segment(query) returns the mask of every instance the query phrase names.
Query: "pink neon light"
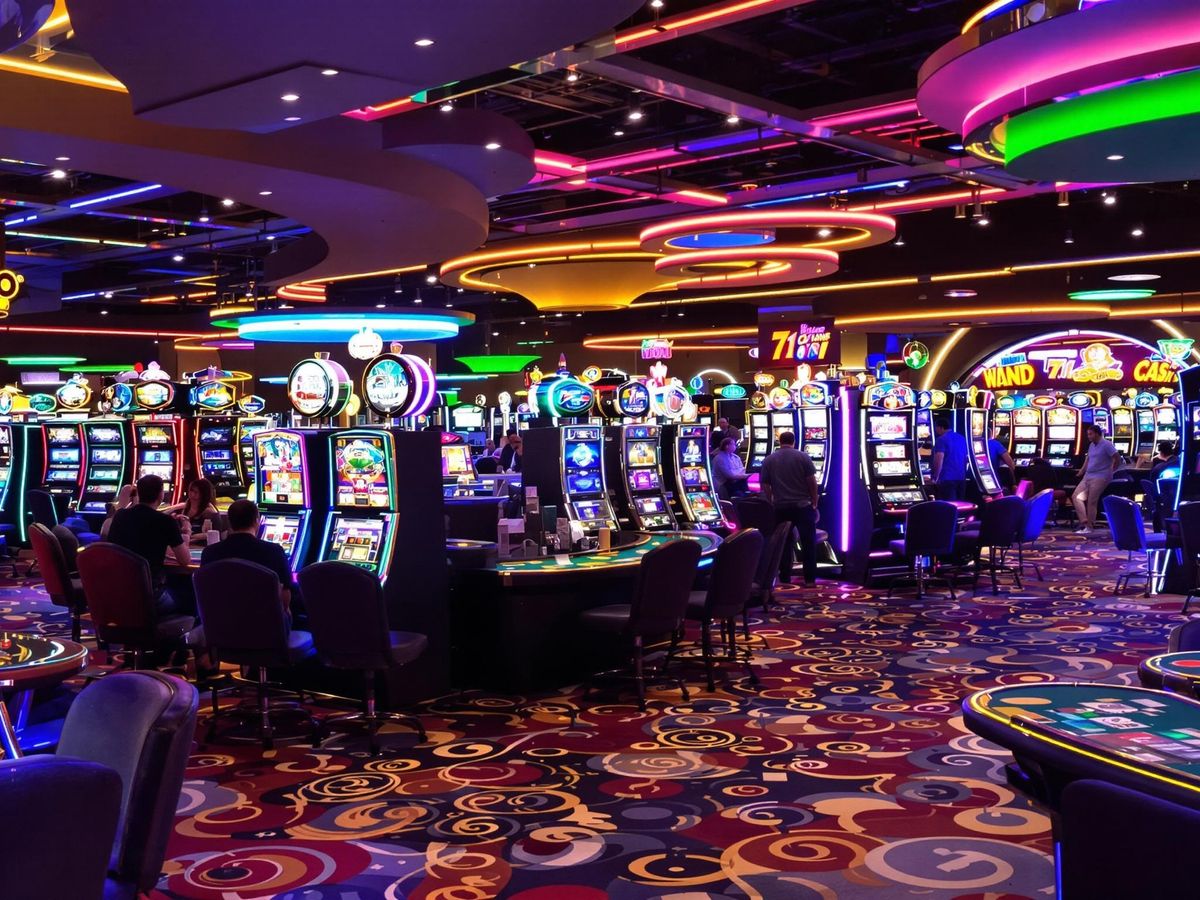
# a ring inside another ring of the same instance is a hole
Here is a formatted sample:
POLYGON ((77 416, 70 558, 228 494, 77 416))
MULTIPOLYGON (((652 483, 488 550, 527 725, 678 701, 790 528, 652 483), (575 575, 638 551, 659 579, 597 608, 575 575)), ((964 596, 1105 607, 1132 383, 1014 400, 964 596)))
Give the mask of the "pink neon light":
POLYGON ((916 100, 911 100, 852 111, 847 113, 815 118, 811 121, 815 124, 832 128, 846 125, 872 121, 887 117, 915 113, 918 109, 916 100))
POLYGON ((841 511, 840 529, 841 533, 841 549, 844 553, 848 551, 850 540, 850 516, 851 512, 850 495, 850 471, 851 463, 850 459, 851 407, 848 389, 843 387, 839 390, 841 406, 842 430, 841 461, 841 495, 840 499, 841 511))
POLYGON ((534 162, 539 169, 546 168, 573 174, 585 173, 587 166, 585 161, 579 158, 556 153, 550 151, 538 150, 534 156, 534 162))

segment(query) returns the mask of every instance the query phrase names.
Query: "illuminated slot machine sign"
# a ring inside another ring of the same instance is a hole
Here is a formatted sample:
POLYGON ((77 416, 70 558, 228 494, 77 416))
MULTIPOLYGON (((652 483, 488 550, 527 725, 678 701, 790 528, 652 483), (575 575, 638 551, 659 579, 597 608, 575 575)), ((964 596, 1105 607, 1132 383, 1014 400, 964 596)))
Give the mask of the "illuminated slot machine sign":
POLYGON ((1061 468, 1070 467, 1079 447, 1080 429, 1080 414, 1078 410, 1067 406, 1053 406, 1045 409, 1045 427, 1043 443, 1045 457, 1051 465, 1061 468))
POLYGON ((135 422, 133 426, 135 451, 135 479, 148 475, 156 475, 164 481, 164 504, 178 503, 178 469, 179 443, 178 434, 179 420, 167 418, 163 421, 135 422))
POLYGON ((259 505, 263 512, 260 522, 259 537, 282 546, 293 568, 297 568, 303 556, 309 530, 310 500, 308 473, 303 437, 300 433, 286 430, 265 430, 253 436, 256 458, 256 489, 259 505))
POLYGON ((254 436, 259 433, 272 427, 269 419, 244 417, 237 420, 237 443, 240 460, 240 468, 239 472, 242 483, 248 493, 256 496, 256 461, 254 445, 254 436))
POLYGON ((713 485, 707 450, 710 431, 706 425, 678 426, 675 438, 676 470, 678 474, 678 488, 682 497, 682 507, 688 519, 695 524, 714 527, 724 525, 724 520, 713 485))
POLYGON ((677 526, 663 491, 660 463, 661 435, 659 427, 654 425, 633 425, 624 427, 622 434, 623 451, 622 456, 625 487, 638 530, 674 530, 677 526))
POLYGON ((391 563, 395 540, 394 517, 396 512, 394 439, 387 431, 355 430, 335 433, 329 437, 333 474, 331 481, 331 511, 326 522, 322 559, 342 561, 366 569, 384 577, 391 563))
POLYGON ((861 446, 864 476, 877 509, 888 510, 902 509, 927 499, 919 466, 915 436, 916 395, 911 388, 894 382, 874 385, 867 390, 862 411, 864 421, 861 446))
POLYGON ((750 411, 747 416, 750 446, 747 467, 747 472, 756 472, 760 470, 763 462, 772 449, 772 437, 770 413, 766 411, 750 411))
POLYGON ((616 529, 616 518, 609 502, 603 467, 602 429, 598 426, 564 426, 561 431, 563 494, 568 506, 568 514, 572 520, 580 522, 587 531, 594 532, 602 528, 616 529))
POLYGON ((78 492, 82 474, 82 441, 78 424, 46 424, 42 425, 45 464, 43 479, 43 488, 53 495, 67 495, 73 502, 78 492))
POLYGON ((117 420, 93 420, 82 424, 84 454, 86 462, 82 489, 78 501, 78 509, 84 512, 106 512, 107 504, 114 501, 120 489, 126 465, 126 448, 124 422, 117 420))
POLYGON ((803 451, 811 458, 816 469, 819 486, 824 490, 828 477, 828 461, 830 454, 830 408, 832 403, 828 389, 825 384, 818 382, 810 382, 801 386, 799 393, 801 405, 798 414, 801 431, 796 437, 803 451))
POLYGON ((1134 411, 1127 407, 1119 407, 1111 410, 1110 413, 1112 432, 1111 440, 1119 453, 1126 457, 1134 455, 1135 430, 1134 411))
POLYGON ((975 408, 965 410, 974 472, 980 489, 986 494, 995 495, 1002 493, 1002 489, 994 469, 988 447, 988 410, 975 408))
POLYGON ((1155 423, 1155 445, 1159 441, 1170 441, 1177 444, 1179 438, 1179 409, 1173 405, 1160 405, 1154 409, 1155 423))
POLYGON ((211 481, 218 490, 241 489, 243 484, 238 465, 237 453, 236 421, 232 419, 208 420, 201 418, 196 423, 196 451, 201 475, 211 481))
POLYGON ((1042 430, 1042 411, 1034 407, 1021 407, 1012 412, 1012 429, 1011 454, 1017 466, 1028 466, 1031 459, 1037 458, 1041 452, 1042 430))

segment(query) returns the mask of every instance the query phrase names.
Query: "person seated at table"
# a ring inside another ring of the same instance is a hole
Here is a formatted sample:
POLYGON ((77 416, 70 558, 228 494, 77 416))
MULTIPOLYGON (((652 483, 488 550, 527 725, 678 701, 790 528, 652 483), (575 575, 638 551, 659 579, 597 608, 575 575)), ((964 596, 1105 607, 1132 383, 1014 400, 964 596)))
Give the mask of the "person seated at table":
POLYGON ((523 440, 517 432, 509 432, 508 443, 500 459, 500 468, 510 473, 518 473, 522 471, 523 449, 523 440))
POLYGON ((1149 481, 1156 482, 1166 469, 1179 467, 1180 461, 1176 449, 1175 441, 1163 440, 1157 443, 1157 455, 1152 459, 1149 477, 1149 481))
POLYGON ((713 478, 719 497, 726 500, 748 494, 747 477, 742 459, 736 451, 737 443, 733 437, 727 437, 722 440, 718 448, 713 454, 711 460, 713 478))
POLYGON ((192 528, 186 518, 173 516, 159 510, 164 490, 163 480, 158 475, 144 475, 136 481, 136 503, 115 513, 108 534, 108 540, 145 558, 149 564, 152 581, 160 597, 160 607, 177 608, 180 604, 163 592, 165 558, 169 551, 180 567, 187 568, 191 562, 188 546, 192 528))
POLYGON ((937 499, 947 501, 964 500, 966 492, 967 464, 968 450, 966 439, 963 435, 951 429, 949 416, 939 416, 935 419, 934 428, 936 436, 931 464, 931 473, 937 499))
POLYGON ((135 491, 135 485, 128 484, 121 487, 114 501, 106 504, 106 517, 101 526, 100 532, 101 538, 107 538, 113 520, 117 512, 127 508, 136 502, 135 491))
POLYGON ((206 478, 198 478, 188 486, 186 499, 184 503, 168 508, 164 512, 178 514, 188 519, 193 534, 198 535, 218 527, 221 514, 214 504, 216 493, 213 484, 206 478))
POLYGON ((293 587, 293 577, 286 553, 280 545, 262 539, 257 536, 259 525, 259 509, 255 503, 247 499, 240 499, 232 503, 226 512, 230 530, 228 536, 218 543, 207 546, 202 552, 201 567, 220 560, 238 559, 255 563, 272 571, 278 576, 280 585, 280 599, 286 613, 290 617, 293 587))

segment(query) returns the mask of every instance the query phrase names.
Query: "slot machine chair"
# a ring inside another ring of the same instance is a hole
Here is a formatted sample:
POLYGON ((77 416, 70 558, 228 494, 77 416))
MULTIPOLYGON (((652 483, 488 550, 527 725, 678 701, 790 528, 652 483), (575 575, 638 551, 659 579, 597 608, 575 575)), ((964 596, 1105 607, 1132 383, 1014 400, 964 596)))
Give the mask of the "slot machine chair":
POLYGON ((320 720, 313 746, 319 748, 324 732, 348 724, 362 725, 367 729, 371 754, 378 752, 377 731, 386 722, 402 723, 414 729, 423 744, 427 734, 419 717, 395 712, 378 712, 376 706, 376 681, 378 675, 414 661, 425 652, 429 641, 424 634, 390 630, 386 601, 381 583, 376 575, 360 567, 340 561, 326 561, 306 566, 298 576, 318 657, 325 664, 334 668, 359 671, 364 679, 363 708, 361 712, 326 717, 320 720))
MULTIPOLYGON (((912 505, 907 509, 904 538, 889 541, 888 548, 894 556, 906 560, 911 571, 897 576, 889 582, 886 598, 890 599, 897 587, 906 582, 911 582, 918 600, 926 596, 926 586, 940 582, 947 586, 952 600, 956 597, 953 579, 936 575, 937 559, 949 556, 955 550, 959 508, 951 501, 929 500, 912 505)), ((864 582, 869 581, 871 572, 868 568, 864 582)))
POLYGON ((707 688, 710 692, 715 690, 714 669, 718 664, 742 665, 752 685, 758 685, 758 678, 751 665, 753 654, 749 649, 739 651, 736 636, 736 616, 744 614, 752 593, 756 572, 764 547, 763 534, 756 529, 744 529, 736 533, 717 548, 706 591, 692 591, 688 603, 685 620, 700 623, 701 660, 705 668, 707 688), (726 652, 719 658, 714 651, 712 629, 718 622, 721 628, 721 639, 726 652))
POLYGON ((81 615, 87 609, 81 579, 71 574, 62 545, 53 533, 37 522, 29 527, 29 540, 44 582, 44 586, 52 604, 68 609, 71 623, 71 639, 78 642, 81 635, 81 615))
MULTIPOLYGON (((1180 504, 1177 513, 1179 528, 1179 554, 1181 561, 1182 586, 1186 588, 1187 592, 1181 612, 1186 615, 1192 601, 1200 592, 1200 502, 1192 501, 1180 504)), ((1197 649, 1200 649, 1200 634, 1197 634, 1197 649)))
POLYGON ((92 531, 87 521, 80 516, 68 516, 60 521, 58 510, 52 495, 43 490, 28 490, 25 495, 27 514, 32 521, 50 529, 59 524, 65 525, 76 534, 80 544, 86 545, 100 541, 100 536, 92 531))
POLYGON ((1025 560, 1025 551, 1032 549, 1042 534, 1054 500, 1054 491, 1047 488, 1028 500, 1022 498, 1025 505, 1025 515, 1022 526, 1017 538, 1017 569, 1023 575, 1027 567, 1032 568, 1038 581, 1044 581, 1040 566, 1035 562, 1025 560))
POLYGON ((1144 596, 1149 597, 1163 577, 1159 557, 1167 553, 1167 534, 1146 534, 1141 510, 1132 500, 1115 495, 1102 497, 1102 505, 1116 549, 1126 551, 1129 567, 1118 577, 1114 593, 1120 595, 1134 578, 1146 578, 1144 596), (1146 563, 1145 567, 1132 565, 1134 552, 1146 554, 1146 563))
POLYGON ((972 589, 976 587, 984 570, 989 574, 992 594, 999 594, 999 576, 1006 574, 1011 576, 1017 589, 1022 589, 1020 566, 1008 565, 1007 555, 1021 540, 1027 515, 1027 507, 1025 501, 1015 496, 999 498, 985 505, 981 513, 977 526, 959 533, 955 552, 972 555, 974 574, 972 589), (986 546, 989 551, 985 562, 982 552, 986 546))

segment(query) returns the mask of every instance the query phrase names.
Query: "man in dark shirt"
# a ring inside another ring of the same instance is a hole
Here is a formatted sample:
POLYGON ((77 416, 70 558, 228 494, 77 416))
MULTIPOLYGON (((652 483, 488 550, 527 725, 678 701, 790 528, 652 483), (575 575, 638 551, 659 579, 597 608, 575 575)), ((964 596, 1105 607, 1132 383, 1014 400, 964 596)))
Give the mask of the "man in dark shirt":
POLYGON ((278 576, 280 584, 280 598, 286 613, 290 614, 293 585, 293 579, 286 553, 280 545, 260 539, 257 535, 259 523, 259 509, 253 501, 243 499, 232 502, 226 513, 231 532, 225 539, 204 549, 201 560, 201 567, 220 560, 237 559, 253 562, 271 570, 278 576))
MULTIPOLYGON (((788 522, 794 525, 798 533, 805 580, 809 586, 816 584, 816 525, 819 518, 819 491, 815 467, 808 455, 796 449, 794 432, 784 432, 778 438, 779 448, 764 459, 760 473, 760 482, 764 496, 774 506, 777 523, 788 522)), ((791 539, 786 542, 780 570, 780 582, 790 583, 794 549, 791 539)))
POLYGON ((191 527, 187 519, 174 517, 158 510, 163 496, 163 480, 157 475, 145 475, 136 482, 137 503, 116 513, 109 528, 108 540, 138 554, 148 561, 154 584, 161 584, 166 553, 170 551, 180 566, 186 567, 191 563, 187 543, 190 537, 191 527))
POLYGON ((964 435, 950 429, 950 419, 945 416, 940 416, 935 419, 935 429, 936 439, 934 444, 931 473, 938 499, 947 501, 964 500, 966 492, 967 464, 968 447, 964 435))
POLYGON ((511 429, 508 433, 508 443, 502 450, 500 460, 500 468, 507 472, 517 473, 522 471, 523 443, 520 433, 511 429))

